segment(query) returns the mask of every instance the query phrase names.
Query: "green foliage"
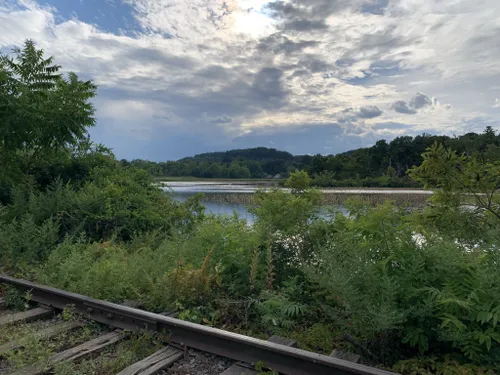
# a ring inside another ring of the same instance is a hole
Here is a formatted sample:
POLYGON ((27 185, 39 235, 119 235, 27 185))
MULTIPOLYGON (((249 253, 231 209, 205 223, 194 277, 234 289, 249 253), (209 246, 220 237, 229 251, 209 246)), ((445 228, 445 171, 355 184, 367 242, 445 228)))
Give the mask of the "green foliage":
POLYGON ((394 178, 396 174, 396 170, 391 166, 388 166, 386 172, 386 176, 390 178, 394 178))
POLYGON ((492 267, 491 258, 487 255, 477 252, 476 257, 472 258, 469 263, 462 265, 455 278, 446 281, 440 290, 436 288, 427 289, 432 297, 438 317, 443 321, 440 327, 442 341, 450 341, 454 347, 459 348, 465 356, 475 363, 495 365, 500 366, 500 328, 499 324, 500 316, 500 303, 498 277, 492 277, 497 271, 497 266, 492 267))
POLYGON ((260 361, 255 364, 255 370, 258 371, 258 375, 278 375, 278 372, 267 368, 264 362, 260 361))
POLYGON ((96 86, 89 82, 80 81, 74 73, 70 73, 66 80, 58 73, 60 66, 53 64, 53 57, 45 58, 42 50, 37 50, 33 41, 26 41, 22 49, 14 49, 14 60, 7 55, 0 55, 0 121, 2 125, 0 129, 0 160, 3 166, 9 166, 0 177, 4 181, 12 178, 19 179, 19 167, 28 168, 44 155, 53 154, 61 148, 76 144, 87 135, 87 128, 94 125, 94 108, 90 100, 95 96, 96 86))
POLYGON ((308 172, 301 170, 303 171, 296 171, 291 173, 289 178, 285 182, 286 187, 291 189, 295 194, 299 194, 305 191, 309 188, 311 183, 311 179, 307 173, 308 172))
MULTIPOLYGON (((251 249, 256 247, 256 236, 241 222, 230 219, 214 219, 210 222, 193 230, 188 237, 182 234, 171 237, 162 236, 158 239, 145 237, 137 237, 129 244, 116 241, 97 243, 89 243, 88 239, 67 239, 52 252, 47 261, 38 271, 38 280, 43 283, 103 299, 119 302, 129 299, 143 301, 150 309, 159 310, 175 307, 178 302, 186 308, 208 303, 216 294, 237 296, 249 292, 249 281, 251 249)), ((255 278, 255 288, 260 290, 264 278, 262 270, 255 278)), ((259 261, 258 269, 264 269, 259 261)))
POLYGON ((392 370, 405 375, 494 375, 495 373, 494 369, 488 369, 483 367, 479 367, 471 364, 462 364, 457 361, 446 357, 443 361, 435 357, 426 357, 424 358, 417 358, 398 362, 397 364, 393 366, 392 370))
POLYGON ((50 218, 37 223, 32 214, 25 214, 18 219, 16 218, 0 226, 0 246, 2 249, 0 256, 3 266, 8 269, 17 268, 27 270, 28 263, 43 261, 55 247, 59 237, 59 224, 54 220, 50 218))
POLYGON ((256 224, 265 234, 269 235, 277 231, 288 233, 301 233, 310 221, 314 219, 319 209, 321 201, 321 196, 319 192, 315 190, 309 190, 304 192, 299 196, 288 193, 280 189, 276 189, 271 191, 261 190, 256 192, 254 199, 255 204, 250 208, 250 212, 254 214, 257 219, 256 224))
POLYGON ((308 268, 307 275, 329 291, 332 299, 337 301, 339 318, 344 316, 347 331, 365 341, 379 361, 390 363, 417 350, 423 354, 439 349, 442 353, 455 353, 455 347, 462 351, 462 359, 479 364, 498 364, 498 326, 496 322, 499 288, 497 267, 498 255, 490 246, 482 246, 470 251, 459 244, 449 242, 430 232, 420 241, 416 240, 411 221, 406 222, 400 211, 387 204, 371 210, 361 207, 350 207, 351 216, 338 218, 335 222, 335 228, 321 253, 322 262, 319 273, 317 268, 308 268))
POLYGON ((304 170, 311 176, 313 185, 324 187, 421 187, 422 183, 408 178, 407 171, 413 167, 421 165, 423 161, 422 153, 435 142, 469 156, 478 156, 491 162, 500 160, 500 136, 496 134, 490 126, 482 134, 470 133, 454 138, 424 134, 414 137, 406 136, 398 137, 390 142, 383 140, 377 141, 374 146, 346 152, 335 155, 294 155, 273 149, 261 148, 202 154, 180 160, 156 163, 144 160, 122 161, 124 165, 133 165, 146 170, 153 176, 162 177, 176 177, 189 176, 199 178, 271 178, 278 175, 285 178, 291 171, 304 170))
POLYGON ((459 238, 480 240, 484 240, 486 234, 496 228, 500 219, 500 197, 497 192, 500 187, 500 161, 493 162, 474 156, 460 155, 456 152, 441 145, 435 144, 423 154, 424 160, 421 166, 411 169, 409 173, 411 177, 423 183, 429 187, 438 189, 431 199, 432 205, 425 213, 426 220, 431 221, 434 225, 459 238))
POLYGON ((307 306, 298 302, 290 300, 290 298, 286 293, 270 292, 263 292, 261 297, 262 301, 257 304, 257 308, 261 317, 263 327, 272 332, 274 327, 277 329, 281 328, 287 330, 293 329, 303 316, 307 314, 307 306))
POLYGON ((323 353, 329 355, 332 351, 335 337, 339 336, 339 329, 330 323, 313 323, 312 325, 306 328, 298 330, 294 330, 291 334, 291 338, 297 341, 299 348, 310 351, 323 353))
POLYGON ((5 289, 5 296, 4 296, 6 307, 15 311, 23 311, 28 309, 31 296, 29 292, 23 294, 14 287, 7 286, 5 289))
POLYGON ((32 189, 16 188, 13 192, 12 204, 8 205, 0 214, 0 234, 0 243, 5 250, 6 260, 17 261, 21 258, 37 261, 45 259, 55 244, 66 236, 73 236, 83 232, 92 240, 109 239, 112 235, 128 241, 137 233, 159 230, 169 233, 190 229, 201 217, 202 209, 197 200, 191 200, 183 204, 176 203, 149 183, 144 172, 118 167, 113 171, 108 170, 102 171, 94 169, 92 176, 93 181, 86 182, 80 187, 74 184, 64 183, 59 179, 55 181, 43 192, 32 189))

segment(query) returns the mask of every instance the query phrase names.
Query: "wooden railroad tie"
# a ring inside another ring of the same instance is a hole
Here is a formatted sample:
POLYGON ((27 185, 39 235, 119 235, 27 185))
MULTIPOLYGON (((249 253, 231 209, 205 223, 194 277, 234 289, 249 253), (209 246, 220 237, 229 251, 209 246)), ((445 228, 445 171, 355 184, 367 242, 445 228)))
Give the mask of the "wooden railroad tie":
POLYGON ((89 357, 101 351, 107 347, 114 344, 123 339, 126 335, 120 330, 118 330, 105 334, 75 347, 53 355, 48 360, 48 369, 43 363, 39 363, 23 368, 12 373, 9 375, 41 375, 46 373, 57 364, 76 361, 89 357))
POLYGON ((171 366, 175 362, 181 358, 182 358, 184 354, 182 350, 177 349, 173 347, 168 346, 161 349, 150 356, 138 362, 137 362, 118 373, 117 375, 153 375, 166 368, 171 366))
POLYGON ((29 310, 12 314, 8 314, 0 317, 0 327, 2 327, 13 324, 20 323, 25 323, 30 322, 36 320, 44 319, 52 317, 54 314, 54 310, 42 307, 40 307, 29 310))
MULTIPOLYGON (((36 339, 49 339, 54 337, 62 333, 71 331, 84 325, 84 323, 80 321, 74 321, 72 322, 65 322, 59 323, 53 326, 48 327, 38 331, 34 334, 36 339)), ((0 357, 5 356, 9 351, 18 349, 23 347, 26 340, 20 339, 18 340, 14 340, 0 345, 0 357)))

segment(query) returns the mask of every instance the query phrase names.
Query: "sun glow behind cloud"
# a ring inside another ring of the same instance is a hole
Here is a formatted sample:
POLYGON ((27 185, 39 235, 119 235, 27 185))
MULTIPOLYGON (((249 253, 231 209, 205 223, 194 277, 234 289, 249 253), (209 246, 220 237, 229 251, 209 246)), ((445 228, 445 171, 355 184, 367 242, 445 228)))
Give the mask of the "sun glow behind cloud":
POLYGON ((276 21, 265 12, 265 7, 270 1, 256 0, 234 0, 232 3, 232 17, 231 26, 234 32, 244 34, 254 38, 260 38, 271 34, 276 31, 276 21))

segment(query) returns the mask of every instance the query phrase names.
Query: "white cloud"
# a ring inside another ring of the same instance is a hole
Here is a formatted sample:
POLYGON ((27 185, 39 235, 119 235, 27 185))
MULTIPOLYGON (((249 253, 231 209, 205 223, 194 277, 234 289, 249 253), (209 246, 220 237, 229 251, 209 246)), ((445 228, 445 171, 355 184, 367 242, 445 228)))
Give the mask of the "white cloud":
POLYGON ((339 124, 348 133, 363 134, 370 140, 375 136, 395 136, 407 131, 463 132, 473 124, 491 124, 497 128, 500 124, 499 98, 492 107, 489 91, 496 91, 500 85, 500 53, 497 36, 500 29, 500 8, 495 0, 390 0, 386 9, 360 12, 366 1, 290 0, 287 5, 301 4, 293 14, 290 10, 274 17, 267 6, 274 2, 262 0, 122 0, 131 6, 142 29, 126 35, 113 34, 77 19, 61 20, 55 8, 25 0, 0 6, 0 47, 4 50, 32 38, 64 67, 94 80, 101 88, 97 101, 99 126, 153 129, 143 133, 154 137, 154 128, 175 127, 195 134, 197 129, 204 134, 216 126, 231 136, 257 131, 270 126, 278 128, 339 124), (418 92, 424 92, 433 103, 420 106, 411 101, 418 92), (404 113, 393 110, 395 102, 406 102, 410 110, 404 113), (380 108, 381 115, 363 115, 360 108, 380 108), (374 129, 379 123, 404 124, 400 127, 374 129))

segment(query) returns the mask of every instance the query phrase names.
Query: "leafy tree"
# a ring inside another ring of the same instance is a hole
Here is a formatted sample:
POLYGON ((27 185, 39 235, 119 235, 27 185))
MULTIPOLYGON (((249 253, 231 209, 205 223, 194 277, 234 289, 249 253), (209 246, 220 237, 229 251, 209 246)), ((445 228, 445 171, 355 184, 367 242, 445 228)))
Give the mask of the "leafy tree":
POLYGON ((440 189, 433 198, 433 202, 455 206, 468 205, 472 202, 467 198, 473 198, 473 203, 476 209, 487 213, 500 221, 500 198, 497 193, 500 188, 500 162, 479 162, 476 157, 459 155, 454 151, 436 143, 423 155, 424 161, 420 166, 412 168, 408 173, 411 177, 425 184, 426 187, 440 189))
POLYGON ((37 49, 33 41, 27 40, 22 49, 17 48, 13 49, 14 59, 6 55, 0 55, 0 158, 2 165, 9 166, 8 174, 12 175, 14 165, 19 166, 20 160, 26 169, 31 167, 36 161, 69 145, 75 145, 87 136, 87 128, 94 125, 94 108, 89 99, 95 96, 96 86, 90 81, 80 81, 75 73, 70 73, 66 79, 59 72, 60 66, 53 64, 53 57, 45 58, 42 50, 37 49))
POLYGON ((396 173, 395 169, 392 166, 388 166, 386 172, 386 176, 390 178, 394 178, 396 173))
POLYGON ((311 178, 309 176, 306 171, 300 170, 302 171, 297 171, 293 172, 290 176, 285 182, 285 186, 293 190, 292 192, 300 194, 310 187, 311 182, 311 178))

